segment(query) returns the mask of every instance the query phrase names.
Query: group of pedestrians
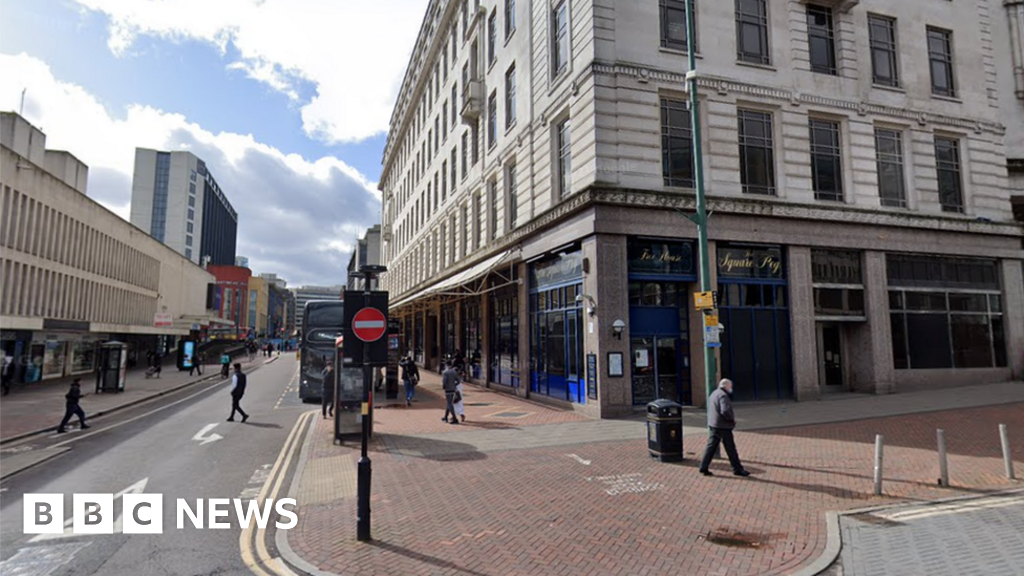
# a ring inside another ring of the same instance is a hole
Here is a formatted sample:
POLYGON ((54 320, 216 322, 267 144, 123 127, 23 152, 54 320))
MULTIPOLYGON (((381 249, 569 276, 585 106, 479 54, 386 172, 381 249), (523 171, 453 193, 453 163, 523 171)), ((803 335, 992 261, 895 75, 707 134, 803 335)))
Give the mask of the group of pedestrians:
MULTIPOLYGON (((442 363, 440 367, 442 382, 442 386, 445 396, 446 406, 442 421, 453 424, 459 424, 466 421, 463 382, 465 378, 454 362, 451 363, 442 363)), ((404 385, 406 406, 411 407, 420 378, 419 368, 408 354, 399 361, 400 377, 404 385)))

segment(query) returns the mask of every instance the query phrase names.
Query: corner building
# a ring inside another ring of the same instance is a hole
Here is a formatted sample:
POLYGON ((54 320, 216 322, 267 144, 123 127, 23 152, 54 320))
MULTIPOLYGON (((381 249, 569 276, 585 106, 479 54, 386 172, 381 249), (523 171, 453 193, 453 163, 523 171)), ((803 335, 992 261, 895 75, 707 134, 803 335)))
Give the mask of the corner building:
POLYGON ((625 413, 659 396, 697 405, 704 403, 702 317, 692 309, 697 280, 696 228, 685 216, 694 210, 692 137, 685 95, 686 50, 697 49, 704 172, 710 211, 711 268, 724 327, 718 376, 734 379, 738 400, 816 399, 835 390, 880 393, 1020 378, 1024 356, 1023 225, 1013 219, 1004 142, 1009 128, 1002 119, 1023 102, 1003 89, 996 56, 1009 51, 1006 13, 1012 8, 998 1, 947 2, 696 0, 696 43, 687 38, 682 1, 625 3, 608 0, 434 1, 429 5, 394 111, 383 163, 382 258, 390 270, 383 278, 406 347, 431 370, 450 351, 464 350, 478 382, 512 393, 575 407, 597 418, 625 413))

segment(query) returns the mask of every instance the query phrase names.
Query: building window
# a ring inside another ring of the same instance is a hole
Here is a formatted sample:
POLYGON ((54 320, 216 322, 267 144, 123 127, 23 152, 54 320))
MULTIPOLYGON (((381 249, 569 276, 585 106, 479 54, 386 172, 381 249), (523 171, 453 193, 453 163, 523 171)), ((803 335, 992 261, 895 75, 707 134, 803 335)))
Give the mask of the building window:
POLYGON ((192 255, 193 253, 191 248, 186 248, 185 251, 185 257, 188 259, 192 259, 192 255))
POLYGON ((474 216, 476 220, 474 228, 476 233, 475 244, 479 249, 483 244, 484 211, 484 203, 481 195, 478 191, 474 198, 474 216))
POLYGON ((567 68, 569 56, 568 4, 569 0, 563 0, 552 10, 552 27, 554 34, 552 51, 554 76, 558 76, 567 68))
POLYGON ((962 190, 961 167, 959 144, 958 139, 936 136, 934 141, 935 149, 939 197, 942 210, 946 212, 964 212, 964 206, 962 190))
POLYGON ((193 209, 189 209, 188 212, 188 220, 190 220, 194 221, 194 211, 193 209))
POLYGON ((836 62, 835 35, 832 8, 809 4, 806 9, 808 32, 809 55, 812 72, 835 75, 837 71, 836 62))
POLYGON ((515 0, 505 0, 505 36, 507 40, 516 30, 516 4, 515 0))
POLYGON ((472 165, 475 166, 479 159, 479 149, 480 145, 479 140, 479 120, 473 122, 471 129, 472 143, 471 153, 472 165))
POLYGON ((468 141, 469 133, 464 131, 461 140, 462 151, 461 164, 461 179, 466 179, 468 172, 468 141))
POLYGON ((688 50, 688 32, 686 18, 685 4, 683 0, 660 0, 660 24, 661 46, 684 51, 688 50))
POLYGON ((812 183, 816 200, 843 201, 842 171, 841 165, 840 130, 838 122, 811 118, 809 122, 812 177, 812 183))
POLYGON ((662 158, 664 185, 668 186, 689 187, 694 187, 693 145, 690 113, 686 102, 666 99, 661 99, 661 120, 662 158))
POLYGON ((558 153, 558 186, 557 193, 563 197, 569 194, 571 183, 571 137, 570 132, 571 126, 570 119, 567 118, 557 125, 556 140, 557 145, 556 149, 558 153))
POLYGON ((507 215, 508 229, 511 230, 517 226, 518 212, 517 183, 516 164, 513 162, 506 167, 505 174, 508 201, 507 206, 507 215))
POLYGON ((451 163, 450 172, 451 186, 451 190, 454 195, 456 189, 457 171, 457 162, 458 156, 456 147, 451 150, 451 155, 450 159, 451 163))
POLYGON ((462 231, 461 240, 461 252, 464 256, 468 254, 468 240, 470 227, 468 207, 464 204, 461 210, 462 231))
POLYGON ((927 40, 931 79, 931 89, 933 94, 948 97, 956 97, 953 70, 952 37, 952 31, 931 27, 927 27, 927 40))
POLYGON ((496 46, 497 26, 496 22, 497 14, 495 8, 491 13, 488 19, 487 57, 489 65, 495 61, 496 55, 496 46))
POLYGON ((193 233, 194 229, 193 224, 192 222, 187 222, 186 226, 186 230, 189 234, 193 233))
POLYGON ((740 109, 738 113, 740 166, 743 192, 751 194, 772 195, 776 193, 775 185, 772 122, 771 114, 766 112, 740 109))
POLYGON ((492 178, 488 183, 488 192, 490 209, 489 216, 488 226, 490 230, 490 235, 493 240, 498 237, 498 193, 497 178, 492 178))
POLYGON ((505 96, 506 118, 506 129, 510 128, 515 123, 516 117, 516 78, 515 63, 507 71, 505 75, 505 96))
POLYGON ((868 22, 869 42, 871 53, 873 83, 878 85, 894 87, 899 87, 899 78, 897 56, 896 19, 884 16, 868 14, 868 22))
POLYGON ((195 205, 195 200, 196 200, 195 196, 189 196, 189 200, 188 203, 189 207, 194 207, 195 205))
POLYGON ((886 257, 889 288, 889 304, 895 368, 901 369, 1002 367, 1007 365, 1005 331, 996 260, 942 258, 904 254, 891 254, 886 257))
POLYGON ((487 138, 488 148, 492 148, 496 145, 497 137, 497 115, 496 90, 489 96, 487 105, 488 123, 487 127, 488 131, 487 138))
POLYGON ((451 90, 451 98, 452 106, 451 113, 451 127, 455 129, 458 113, 457 114, 458 91, 458 83, 457 81, 453 83, 451 90))
POLYGON ((448 165, 447 161, 443 161, 442 163, 440 175, 440 200, 442 203, 445 201, 447 192, 447 183, 448 165))
POLYGON ((185 245, 189 247, 193 246, 193 238, 191 235, 187 235, 185 241, 185 245))
POLYGON ((448 103, 446 100, 442 105, 442 124, 444 140, 445 141, 447 140, 448 130, 449 125, 448 122, 448 103))
POLYGON ((768 20, 766 0, 736 0, 735 9, 737 36, 737 56, 739 61, 765 65, 771 64, 770 59, 768 41, 768 20))
POLYGON ((902 136, 901 131, 876 127, 875 132, 876 160, 880 201, 882 206, 905 208, 907 204, 905 190, 904 170, 902 150, 902 136))

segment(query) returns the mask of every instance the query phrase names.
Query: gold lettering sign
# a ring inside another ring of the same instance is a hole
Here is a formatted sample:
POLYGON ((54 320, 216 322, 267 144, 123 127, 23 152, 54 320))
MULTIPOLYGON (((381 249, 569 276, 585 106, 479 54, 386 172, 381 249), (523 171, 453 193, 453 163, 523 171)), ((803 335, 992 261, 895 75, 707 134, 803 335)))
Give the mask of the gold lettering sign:
POLYGON ((650 249, 645 247, 640 255, 640 259, 646 261, 654 261, 678 263, 683 261, 683 257, 678 255, 673 255, 666 251, 664 251, 657 255, 653 254, 650 249))
POLYGON ((724 276, 735 277, 766 278, 776 278, 781 277, 782 268, 781 251, 774 248, 765 249, 745 248, 720 248, 718 260, 719 274, 724 276))

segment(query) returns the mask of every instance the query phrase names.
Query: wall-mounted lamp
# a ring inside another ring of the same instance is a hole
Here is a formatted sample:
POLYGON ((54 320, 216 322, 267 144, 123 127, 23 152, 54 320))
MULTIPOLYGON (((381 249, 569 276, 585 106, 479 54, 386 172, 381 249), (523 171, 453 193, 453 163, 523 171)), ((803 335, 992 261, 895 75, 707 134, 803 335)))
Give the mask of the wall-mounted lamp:
POLYGON ((617 339, 621 340, 622 334, 627 326, 624 321, 620 319, 616 319, 612 324, 612 330, 613 334, 617 339))
POLYGON ((577 303, 582 302, 586 299, 589 304, 587 311, 588 315, 592 316, 596 315, 597 304, 595 300, 591 295, 585 294, 578 294, 575 299, 577 303))

